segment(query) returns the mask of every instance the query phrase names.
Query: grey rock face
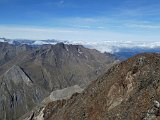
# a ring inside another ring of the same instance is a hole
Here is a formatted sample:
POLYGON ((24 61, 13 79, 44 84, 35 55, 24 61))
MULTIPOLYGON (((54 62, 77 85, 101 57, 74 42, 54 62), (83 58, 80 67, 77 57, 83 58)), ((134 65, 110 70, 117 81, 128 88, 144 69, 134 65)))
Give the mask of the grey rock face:
POLYGON ((29 111, 33 106, 42 101, 45 96, 47 96, 47 92, 42 88, 41 88, 38 86, 33 84, 29 77, 25 74, 19 66, 14 66, 6 72, 0 79, 0 119, 6 120, 10 120, 15 119, 15 120, 27 111, 29 111))
POLYGON ((84 90, 77 85, 75 85, 67 88, 65 88, 61 90, 56 90, 52 92, 51 93, 50 97, 51 101, 61 100, 70 98, 74 93, 80 93, 84 90))
POLYGON ((5 80, 6 79, 14 82, 14 84, 18 84, 24 82, 26 85, 31 86, 32 85, 32 81, 31 80, 22 70, 19 66, 14 65, 14 66, 7 71, 4 75, 5 80))

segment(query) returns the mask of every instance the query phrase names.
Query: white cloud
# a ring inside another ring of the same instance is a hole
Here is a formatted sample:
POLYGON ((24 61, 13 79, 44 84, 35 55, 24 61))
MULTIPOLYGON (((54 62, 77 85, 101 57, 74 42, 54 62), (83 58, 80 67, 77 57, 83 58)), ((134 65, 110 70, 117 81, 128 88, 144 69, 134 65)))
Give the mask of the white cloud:
MULTIPOLYGON (((120 34, 108 31, 94 30, 81 29, 77 29, 55 28, 56 29, 46 28, 30 27, 22 26, 16 27, 18 26, 0 26, 0 36, 8 38, 17 38, 34 39, 46 39, 51 38, 60 39, 77 40, 100 40, 111 39, 112 36, 116 36, 116 35, 120 37, 121 36, 125 36, 120 34)), ((82 27, 86 27, 88 26, 84 26, 82 27)))
POLYGON ((82 41, 76 42, 71 42, 74 44, 79 44, 83 45, 87 47, 96 49, 102 52, 108 52, 113 53, 118 52, 122 49, 134 49, 138 48, 143 49, 154 49, 159 48, 160 50, 160 42, 153 41, 155 42, 147 41, 149 42, 143 41, 127 41, 121 40, 123 41, 107 41, 91 42, 82 41))
POLYGON ((57 28, 53 29, 49 28, 29 27, 23 26, 16 27, 18 26, 0 26, 0 37, 3 37, 17 39, 17 38, 28 39, 38 40, 47 39, 67 40, 71 43, 76 44, 81 44, 85 46, 90 48, 94 48, 100 51, 105 52, 103 51, 114 53, 114 52, 118 52, 121 48, 147 48, 151 49, 160 47, 160 43, 159 41, 160 37, 158 36, 149 36, 147 35, 137 36, 129 34, 125 34, 114 32, 109 31, 105 30, 97 30, 75 29, 57 28))
POLYGON ((125 24, 127 28, 128 27, 136 28, 149 29, 160 29, 160 25, 156 25, 148 24, 140 24, 132 23, 128 23, 130 24, 125 24))
POLYGON ((100 28, 95 30, 93 29, 89 29, 83 28, 89 26, 82 26, 84 27, 82 28, 46 28, 23 26, 12 26, 8 25, 4 26, 0 25, 0 37, 12 38, 17 39, 15 38, 32 39, 36 39, 34 40, 41 39, 54 39, 74 41, 78 41, 82 40, 88 42, 97 42, 97 41, 101 43, 104 41, 108 40, 113 41, 153 41, 159 41, 160 39, 159 34, 151 34, 153 33, 147 34, 132 34, 120 32, 114 32, 110 30, 103 29, 103 27, 98 27, 100 28))
POLYGON ((142 32, 145 32, 145 29, 149 30, 158 29, 160 28, 160 23, 156 22, 158 23, 154 22, 145 20, 139 20, 131 19, 133 20, 127 19, 120 19, 112 17, 109 18, 105 17, 95 17, 91 18, 75 17, 70 17, 66 18, 57 18, 48 20, 48 24, 54 25, 55 22, 57 26, 61 26, 71 28, 82 29, 89 29, 94 30, 103 29, 108 31, 115 30, 120 30, 121 32, 125 32, 126 29, 128 29, 128 32, 133 32, 133 31, 138 29, 142 32))

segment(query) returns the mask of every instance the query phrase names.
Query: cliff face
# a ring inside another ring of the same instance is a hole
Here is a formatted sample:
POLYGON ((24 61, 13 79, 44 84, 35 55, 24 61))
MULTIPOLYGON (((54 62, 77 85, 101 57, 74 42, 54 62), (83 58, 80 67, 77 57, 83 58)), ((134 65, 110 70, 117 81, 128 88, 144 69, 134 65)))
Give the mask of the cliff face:
POLYGON ((96 79, 100 75, 111 66, 116 63, 115 58, 105 54, 99 52, 95 50, 88 49, 78 45, 64 45, 66 44, 48 45, 36 46, 36 47, 24 45, 16 46, 5 43, 0 43, 0 52, 2 57, 0 57, 0 61, 5 61, 0 63, 0 119, 7 120, 14 120, 18 118, 24 114, 29 111, 38 104, 54 90, 66 88, 71 86, 78 85, 82 87, 80 88, 85 88, 91 81, 96 79), (3 56, 7 56, 7 61, 5 57, 3 56))
POLYGON ((160 54, 140 54, 116 65, 110 69, 103 76, 99 78, 90 85, 83 93, 74 95, 69 100, 65 100, 54 102, 49 103, 47 107, 43 110, 45 119, 54 120, 113 120, 156 120, 160 119, 160 54))
POLYGON ((13 119, 17 119, 19 117, 27 111, 31 109, 32 107, 36 105, 36 103, 40 102, 44 99, 43 98, 47 96, 48 92, 42 88, 34 84, 33 83, 32 81, 19 66, 14 66, 7 71, 6 71, 4 75, 1 76, 0 81, 0 119, 7 120, 13 119))

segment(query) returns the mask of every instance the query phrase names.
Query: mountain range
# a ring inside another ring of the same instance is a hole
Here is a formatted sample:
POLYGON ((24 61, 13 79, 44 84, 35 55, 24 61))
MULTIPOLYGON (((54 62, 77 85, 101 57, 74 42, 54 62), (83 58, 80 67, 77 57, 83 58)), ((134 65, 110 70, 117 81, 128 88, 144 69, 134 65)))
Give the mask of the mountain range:
POLYGON ((17 45, 25 45, 23 44, 34 46, 42 45, 47 44, 56 45, 54 44, 60 43, 76 45, 82 45, 87 48, 94 49, 96 49, 102 52, 103 53, 105 52, 110 53, 115 55, 120 59, 126 59, 140 53, 149 52, 151 53, 156 52, 160 52, 160 42, 158 41, 147 41, 149 42, 143 41, 108 41, 110 40, 103 41, 99 41, 91 42, 81 41, 59 40, 54 39, 44 40, 36 40, 18 39, 12 39, 0 38, 0 42, 6 42, 10 44, 17 45))
POLYGON ((49 44, 54 45, 58 43, 62 42, 66 44, 70 42, 66 41, 62 41, 53 39, 47 40, 35 40, 21 39, 14 39, 0 38, 0 42, 4 42, 15 45, 24 45, 22 44, 30 45, 35 46, 33 45, 38 45, 49 44))
POLYGON ((16 40, 0 38, 0 119, 5 120, 81 120, 136 120, 156 120, 160 119, 159 109, 160 107, 159 94, 160 62, 159 47, 154 48, 154 49, 134 47, 128 48, 121 48, 113 54, 106 52, 102 53, 95 49, 90 49, 90 47, 84 47, 84 46, 56 40, 16 40), (149 52, 147 53, 140 53, 142 52, 149 52))
MULTIPOLYGON (((113 65, 120 61, 115 58, 115 56, 109 53, 101 53, 94 49, 89 49, 84 47, 80 45, 71 45, 60 43, 53 45, 48 44, 42 45, 36 45, 36 46, 24 44, 10 44, 7 42, 1 42, 0 45, 0 119, 5 120, 16 120, 31 110, 38 105, 54 91, 64 89, 76 85, 79 87, 74 87, 75 91, 86 88, 90 82, 94 80, 101 75, 108 69, 113 65)), ((55 98, 55 93, 52 93, 52 98, 55 98)), ((67 90, 72 92, 73 89, 67 90)), ((51 101, 52 99, 48 100, 51 101)))

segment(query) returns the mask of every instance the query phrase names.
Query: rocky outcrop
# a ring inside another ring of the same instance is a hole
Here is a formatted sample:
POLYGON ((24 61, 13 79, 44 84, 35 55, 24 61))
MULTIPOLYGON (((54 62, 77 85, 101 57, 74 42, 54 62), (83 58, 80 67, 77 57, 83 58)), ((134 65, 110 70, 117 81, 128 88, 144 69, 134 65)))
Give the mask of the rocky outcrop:
POLYGON ((70 99, 71 97, 75 96, 80 93, 82 93, 83 89, 78 86, 79 85, 75 85, 70 87, 69 87, 59 90, 54 91, 47 97, 42 101, 41 105, 40 105, 34 109, 30 112, 20 118, 19 120, 43 120, 49 118, 52 114, 53 112, 61 108, 65 104, 66 100, 70 99))
POLYGON ((57 90, 50 93, 52 94, 49 96, 51 101, 55 101, 59 100, 68 99, 75 93, 80 93, 84 90, 77 85, 73 85, 75 86, 68 87, 61 90, 57 90))
POLYGON ((44 117, 46 113, 45 111, 49 111, 48 113, 53 113, 44 119, 49 120, 106 120, 159 120, 160 118, 160 77, 160 54, 148 54, 140 54, 116 65, 110 69, 103 76, 99 78, 95 81, 82 93, 72 97, 71 99, 64 101, 65 100, 49 103, 44 112, 44 117))

